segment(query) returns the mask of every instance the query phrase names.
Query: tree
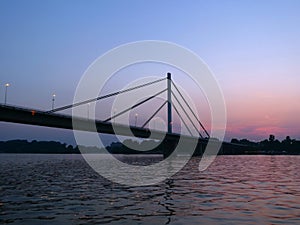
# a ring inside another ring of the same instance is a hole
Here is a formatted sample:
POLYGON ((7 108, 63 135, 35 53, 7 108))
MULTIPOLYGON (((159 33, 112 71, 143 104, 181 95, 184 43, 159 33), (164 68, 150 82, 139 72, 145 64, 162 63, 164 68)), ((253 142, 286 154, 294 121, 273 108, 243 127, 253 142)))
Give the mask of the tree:
POLYGON ((235 143, 238 144, 239 142, 239 140, 235 138, 234 137, 231 141, 231 143, 235 143))
POLYGON ((269 141, 272 142, 275 140, 275 136, 272 134, 270 134, 269 137, 269 141))
POLYGON ((285 143, 290 144, 292 143, 292 141, 290 137, 291 136, 286 136, 286 139, 284 141, 285 143))

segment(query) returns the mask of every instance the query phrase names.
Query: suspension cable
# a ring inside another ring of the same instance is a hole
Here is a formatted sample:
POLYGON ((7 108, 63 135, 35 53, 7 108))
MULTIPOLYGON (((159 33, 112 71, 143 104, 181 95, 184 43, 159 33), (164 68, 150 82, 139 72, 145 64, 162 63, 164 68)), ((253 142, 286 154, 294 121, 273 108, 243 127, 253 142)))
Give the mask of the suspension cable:
POLYGON ((148 121, 152 121, 151 120, 163 107, 168 101, 166 100, 153 114, 142 126, 141 128, 143 128, 150 122, 148 121))
POLYGON ((72 104, 57 108, 52 110, 46 111, 46 113, 52 113, 64 110, 75 107, 89 103, 93 102, 110 97, 127 92, 140 88, 151 85, 157 83, 166 79, 167 78, 163 78, 155 81, 149 82, 145 84, 139 85, 134 87, 119 91, 102 96, 101 96, 91 99, 76 103, 72 104))
POLYGON ((201 138, 203 138, 203 137, 196 126, 195 125, 194 123, 186 111, 182 105, 179 101, 177 97, 176 96, 173 91, 171 91, 173 98, 174 96, 176 100, 179 105, 184 112, 186 116, 187 116, 189 120, 192 124, 195 129, 198 133, 201 138))
POLYGON ((107 119, 102 122, 107 122, 131 110, 148 101, 161 94, 167 90, 167 88, 163 90, 150 97, 149 97, 146 99, 128 108, 113 116, 108 118, 109 119, 107 119))
POLYGON ((190 111, 191 111, 193 115, 196 119, 204 131, 208 137, 209 139, 210 137, 210 135, 209 134, 201 122, 197 117, 187 102, 180 91, 179 90, 174 82, 172 80, 172 83, 177 91, 180 95, 182 99, 183 99, 185 103, 188 107, 190 111))

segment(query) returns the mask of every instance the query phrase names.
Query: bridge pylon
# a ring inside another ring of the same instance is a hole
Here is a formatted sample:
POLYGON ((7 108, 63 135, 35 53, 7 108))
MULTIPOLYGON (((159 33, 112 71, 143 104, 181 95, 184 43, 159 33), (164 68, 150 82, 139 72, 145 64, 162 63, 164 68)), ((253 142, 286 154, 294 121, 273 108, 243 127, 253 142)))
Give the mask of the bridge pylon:
POLYGON ((172 93, 171 86, 172 84, 171 73, 167 73, 167 101, 168 99, 167 107, 167 111, 168 133, 172 133, 172 98, 171 100, 172 93))

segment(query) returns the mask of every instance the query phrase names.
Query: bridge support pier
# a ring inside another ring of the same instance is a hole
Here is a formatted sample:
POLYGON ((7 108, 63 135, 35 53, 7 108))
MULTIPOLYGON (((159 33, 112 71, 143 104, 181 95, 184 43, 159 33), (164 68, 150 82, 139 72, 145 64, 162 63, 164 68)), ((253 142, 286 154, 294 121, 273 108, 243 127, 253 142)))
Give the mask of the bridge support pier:
POLYGON ((168 140, 166 138, 163 142, 163 157, 166 158, 168 157, 172 154, 175 149, 177 145, 177 142, 173 140, 168 140))

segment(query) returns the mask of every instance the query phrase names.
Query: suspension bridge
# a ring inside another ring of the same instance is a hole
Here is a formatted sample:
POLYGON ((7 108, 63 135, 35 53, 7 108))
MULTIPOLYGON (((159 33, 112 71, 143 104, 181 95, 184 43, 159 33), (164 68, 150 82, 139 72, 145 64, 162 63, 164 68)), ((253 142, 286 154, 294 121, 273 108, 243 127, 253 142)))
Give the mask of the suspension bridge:
POLYGON ((183 138, 188 142, 186 143, 197 141, 196 155, 201 155, 210 137, 209 133, 188 103, 183 94, 171 78, 171 74, 167 72, 167 77, 118 91, 83 101, 56 108, 52 108, 52 110, 44 111, 36 109, 13 106, 5 104, 0 105, 0 121, 7 122, 40 126, 67 129, 72 129, 95 132, 91 125, 91 121, 86 118, 75 117, 70 115, 62 114, 61 111, 103 100, 115 96, 128 92, 150 86, 160 82, 166 82, 166 88, 139 102, 103 120, 95 120, 96 133, 115 134, 114 128, 118 130, 118 135, 128 136, 132 136, 132 133, 135 137, 144 138, 156 138, 165 137, 162 143, 164 146, 164 157, 168 157, 177 145, 179 138, 183 138), (150 101, 165 92, 167 93, 167 98, 140 127, 130 125, 131 132, 128 132, 128 126, 114 123, 114 119, 150 101), (167 131, 155 130, 147 128, 148 123, 164 108, 167 108, 166 112, 167 118, 167 131), (173 131, 172 122, 172 113, 173 109, 179 117, 189 134, 187 135, 178 134, 173 131), (180 110, 188 120, 189 121, 185 121, 183 115, 181 115, 180 110), (197 135, 196 136, 192 129, 196 130, 197 135), (172 103, 176 102, 177 107, 172 103), (76 122, 76 127, 72 126, 76 122))

